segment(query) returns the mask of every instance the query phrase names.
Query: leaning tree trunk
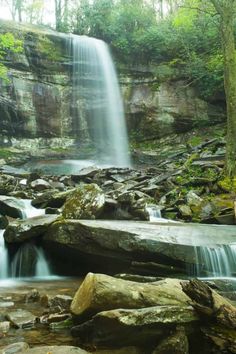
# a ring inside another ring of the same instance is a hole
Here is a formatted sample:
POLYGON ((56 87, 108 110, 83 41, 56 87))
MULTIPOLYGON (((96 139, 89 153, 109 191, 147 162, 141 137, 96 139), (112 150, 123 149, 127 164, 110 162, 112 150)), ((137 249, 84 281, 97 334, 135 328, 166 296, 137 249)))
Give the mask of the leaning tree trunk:
POLYGON ((221 26, 220 24, 222 38, 222 42, 224 63, 224 82, 226 98, 227 112, 227 134, 226 157, 226 171, 227 175, 232 178, 236 176, 236 54, 235 50, 234 29, 234 23, 236 0, 224 0, 224 2, 217 0, 212 0, 212 2, 220 16, 221 26))

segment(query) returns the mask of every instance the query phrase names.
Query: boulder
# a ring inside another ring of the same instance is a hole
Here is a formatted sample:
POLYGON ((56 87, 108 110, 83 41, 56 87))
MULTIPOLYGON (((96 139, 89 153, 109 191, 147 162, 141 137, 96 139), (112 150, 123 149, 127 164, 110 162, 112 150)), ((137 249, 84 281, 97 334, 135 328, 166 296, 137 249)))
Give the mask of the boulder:
POLYGON ((99 186, 93 183, 91 184, 82 184, 74 191, 72 196, 68 198, 63 208, 62 213, 63 217, 69 219, 90 219, 97 218, 101 213, 104 207, 105 203, 105 196, 103 192, 99 186))
POLYGON ((187 306, 189 299, 182 291, 180 281, 173 279, 166 279, 161 281, 150 283, 139 283, 121 279, 119 279, 106 275, 89 273, 75 295, 71 305, 71 312, 78 318, 87 318, 101 311, 122 308, 130 309, 161 305, 159 306, 172 305, 187 306))
POLYGON ((4 237, 5 239, 8 243, 19 242, 23 242, 27 240, 33 239, 45 233, 50 224, 54 222, 58 217, 58 215, 43 215, 23 220, 16 220, 10 223, 7 227, 4 233, 4 237))
POLYGON ((12 197, 0 196, 0 211, 1 215, 13 217, 11 218, 18 218, 22 219, 24 215, 22 211, 24 208, 24 203, 20 200, 16 198, 12 197))
POLYGON ((187 274, 190 264, 195 264, 199 261, 196 256, 196 248, 205 246, 216 247, 220 245, 230 245, 235 243, 236 231, 235 226, 227 226, 220 228, 216 225, 192 224, 160 222, 144 222, 104 220, 59 220, 50 226, 43 238, 48 250, 54 253, 54 256, 63 257, 74 264, 73 268, 76 269, 75 265, 89 265, 89 270, 104 272, 112 272, 116 271, 128 272, 133 262, 151 263, 159 265, 159 272, 156 267, 156 273, 138 273, 142 274, 159 276, 166 275, 166 268, 162 274, 160 265, 178 268, 177 275, 182 268, 182 273, 187 274))

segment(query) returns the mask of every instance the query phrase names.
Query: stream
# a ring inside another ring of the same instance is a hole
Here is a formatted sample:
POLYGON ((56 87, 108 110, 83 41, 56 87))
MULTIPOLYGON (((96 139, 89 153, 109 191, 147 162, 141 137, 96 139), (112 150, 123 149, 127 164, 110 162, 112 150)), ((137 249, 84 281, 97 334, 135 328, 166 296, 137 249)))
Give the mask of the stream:
MULTIPOLYGON (((52 296, 59 295, 66 295, 73 296, 81 283, 83 279, 63 278, 58 278, 60 277, 49 280, 46 279, 37 281, 33 279, 0 281, 0 318, 5 314, 7 310, 27 310, 37 317, 42 316, 45 311, 45 306, 43 306, 42 301, 36 302, 26 302, 26 295, 34 289, 38 290, 41 297, 44 295, 52 296)), ((0 339, 0 350, 7 345, 24 341, 28 343, 30 347, 46 345, 72 345, 74 344, 73 339, 70 334, 69 330, 58 330, 54 331, 47 326, 40 324, 36 324, 34 327, 21 329, 15 329, 12 326, 6 337, 4 334, 0 339)))

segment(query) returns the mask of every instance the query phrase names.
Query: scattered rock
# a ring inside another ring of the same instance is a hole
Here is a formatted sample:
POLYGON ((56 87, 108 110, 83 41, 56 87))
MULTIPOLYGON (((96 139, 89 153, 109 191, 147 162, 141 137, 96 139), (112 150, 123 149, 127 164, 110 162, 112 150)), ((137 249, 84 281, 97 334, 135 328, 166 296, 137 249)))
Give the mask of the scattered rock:
POLYGON ((4 322, 0 322, 0 333, 7 333, 10 329, 10 322, 6 321, 2 321, 4 322))
POLYGON ((67 295, 57 295, 49 299, 49 306, 52 307, 59 306, 63 309, 65 310, 69 310, 72 301, 72 297, 67 295))
POLYGON ((53 187, 48 182, 42 179, 37 179, 31 182, 31 186, 34 190, 38 191, 42 191, 46 189, 50 189, 53 187))
POLYGON ((26 310, 20 309, 17 310, 8 312, 6 316, 12 324, 14 326, 18 328, 30 328, 34 326, 35 320, 35 316, 30 312, 26 310))
POLYGON ((17 343, 11 344, 7 346, 2 349, 1 354, 15 354, 28 352, 29 346, 26 342, 19 342, 17 343))

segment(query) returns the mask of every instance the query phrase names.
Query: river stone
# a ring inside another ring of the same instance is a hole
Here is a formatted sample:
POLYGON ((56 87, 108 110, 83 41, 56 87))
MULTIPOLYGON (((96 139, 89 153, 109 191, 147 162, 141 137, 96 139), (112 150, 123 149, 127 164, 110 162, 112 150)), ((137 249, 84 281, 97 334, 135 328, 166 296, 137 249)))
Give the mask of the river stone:
POLYGON ((47 191, 43 193, 39 196, 32 200, 32 205, 37 208, 45 208, 49 207, 54 208, 58 208, 62 207, 66 200, 69 196, 73 195, 75 189, 71 189, 71 190, 60 192, 53 190, 47 191))
POLYGON ((10 223, 7 227, 4 233, 4 237, 5 239, 8 243, 19 242, 23 242, 30 239, 33 239, 45 233, 49 225, 55 221, 58 217, 58 215, 41 215, 43 216, 38 216, 24 220, 16 220, 10 223))
POLYGON ((43 191, 43 190, 52 188, 52 187, 49 182, 46 181, 42 179, 37 179, 33 181, 32 180, 31 184, 30 184, 33 189, 37 191, 43 191))
POLYGON ((25 342, 19 342, 17 343, 11 344, 3 348, 0 352, 2 354, 10 354, 25 353, 27 351, 28 353, 29 345, 25 342))
POLYGON ((43 346, 41 347, 32 348, 26 351, 26 354, 44 354, 48 353, 53 354, 86 354, 90 353, 78 347, 70 346, 43 346))
POLYGON ((64 309, 69 310, 72 300, 73 300, 71 296, 65 295, 57 295, 49 299, 49 306, 52 307, 59 306, 64 309))
POLYGON ((0 333, 7 333, 10 329, 10 322, 8 321, 2 321, 4 322, 0 322, 0 333))
POLYGON ((63 217, 67 219, 92 219, 98 217, 101 213, 104 207, 105 203, 105 195, 101 189, 97 184, 91 183, 93 184, 88 184, 80 185, 74 192, 72 196, 68 198, 63 208, 62 213, 63 217))
POLYGON ((22 219, 23 218, 23 214, 22 210, 24 209, 24 205, 22 201, 16 198, 12 197, 0 196, 0 211, 1 215, 8 216, 14 218, 18 218, 22 219))
POLYGON ((8 312, 6 316, 7 318, 13 325, 14 326, 18 328, 26 328, 31 327, 34 325, 35 321, 35 316, 30 312, 26 310, 20 309, 15 310, 17 311, 12 311, 8 312))

